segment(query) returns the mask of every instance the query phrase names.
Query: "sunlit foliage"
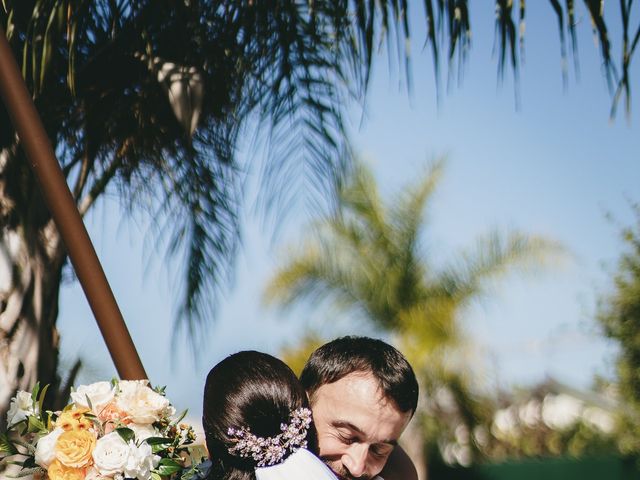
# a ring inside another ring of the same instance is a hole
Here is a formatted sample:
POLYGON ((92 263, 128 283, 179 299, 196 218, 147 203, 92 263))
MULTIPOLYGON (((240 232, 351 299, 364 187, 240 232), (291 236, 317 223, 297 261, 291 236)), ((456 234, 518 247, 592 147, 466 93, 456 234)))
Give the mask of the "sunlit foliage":
POLYGON ((427 436, 463 423, 470 429, 489 413, 473 392, 472 371, 464 355, 469 344, 463 319, 465 310, 473 301, 484 297, 491 282, 508 272, 540 266, 548 260, 562 255, 562 249, 555 241, 515 231, 504 234, 494 231, 476 240, 474 247, 458 254, 448 261, 433 262, 437 252, 431 251, 424 227, 430 200, 442 174, 443 162, 438 161, 388 202, 381 197, 374 177, 365 165, 358 163, 339 189, 336 212, 318 220, 307 232, 300 247, 291 249, 268 285, 265 296, 268 301, 282 307, 303 303, 315 310, 324 309, 328 302, 346 315, 355 315, 396 340, 416 370, 426 394, 422 408, 427 436), (441 394, 451 398, 451 404, 443 406, 436 398, 441 394))

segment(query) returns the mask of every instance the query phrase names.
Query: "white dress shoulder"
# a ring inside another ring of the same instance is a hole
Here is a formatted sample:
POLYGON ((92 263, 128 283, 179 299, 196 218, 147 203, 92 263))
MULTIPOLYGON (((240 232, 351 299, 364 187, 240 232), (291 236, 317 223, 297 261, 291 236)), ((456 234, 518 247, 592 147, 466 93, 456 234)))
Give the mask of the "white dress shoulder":
POLYGON ((307 450, 301 448, 292 454, 283 462, 274 466, 255 468, 256 480, 298 480, 302 479, 309 480, 338 480, 333 473, 320 459, 307 450))

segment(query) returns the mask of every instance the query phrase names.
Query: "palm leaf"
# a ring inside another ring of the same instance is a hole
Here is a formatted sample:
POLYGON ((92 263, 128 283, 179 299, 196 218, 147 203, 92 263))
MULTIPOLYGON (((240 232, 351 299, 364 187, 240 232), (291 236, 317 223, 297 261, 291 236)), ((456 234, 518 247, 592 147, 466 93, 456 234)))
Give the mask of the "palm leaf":
MULTIPOLYGON (((183 294, 177 316, 189 331, 215 312, 215 306, 230 275, 238 242, 237 221, 245 175, 257 166, 262 172, 260 202, 270 214, 283 212, 302 196, 316 213, 321 207, 338 202, 338 193, 352 195, 350 215, 359 221, 345 230, 360 227, 361 247, 396 257, 386 265, 404 265, 405 273, 394 278, 395 285, 405 285, 421 274, 420 262, 411 255, 398 255, 390 236, 389 213, 372 190, 354 184, 352 192, 334 186, 344 184, 351 161, 344 116, 350 99, 363 100, 377 48, 385 44, 390 55, 397 51, 398 65, 409 81, 410 2, 399 0, 344 2, 334 0, 239 2, 148 0, 3 0, 0 19, 6 26, 15 53, 20 57, 24 76, 36 97, 45 125, 61 156, 61 161, 84 212, 105 192, 117 192, 129 213, 142 207, 159 214, 155 230, 170 255, 182 255, 187 265, 183 272, 183 294), (165 62, 196 68, 202 75, 205 91, 199 125, 193 137, 188 137, 177 120, 158 81, 158 69, 165 62), (251 130, 258 137, 245 164, 239 165, 235 154, 251 130), (367 203, 378 206, 367 215, 367 203)), ((462 65, 470 47, 471 22, 468 1, 425 0, 426 43, 430 43, 437 80, 442 49, 446 47, 450 73, 457 57, 462 65)), ((511 2, 500 0, 496 27, 500 47, 498 67, 501 76, 507 67, 518 71, 518 43, 511 2)), ((607 27, 597 1, 584 0, 598 36, 607 72, 613 69, 607 27)), ((15 186, 15 222, 34 217, 27 201, 35 184, 27 173, 24 191, 15 186)), ((630 94, 627 62, 623 69, 616 97, 630 94)), ((405 243, 413 245, 420 222, 406 226, 405 243)), ((640 35, 629 36, 626 51, 630 60, 640 35)), ((566 0, 569 29, 573 33, 573 2, 566 0)), ((2 140, 14 138, 3 117, 2 140)), ((389 294, 397 305, 410 300, 389 294)), ((520 2, 520 23, 524 18, 524 2, 520 2)), ((370 308, 383 312, 379 305, 370 308)))
POLYGON ((370 172, 362 165, 357 165, 342 192, 338 211, 335 215, 321 219, 301 248, 287 253, 287 260, 270 281, 265 297, 268 302, 288 307, 304 300, 316 305, 323 301, 330 301, 343 308, 365 314, 372 324, 385 331, 399 331, 410 336, 427 351, 433 351, 437 345, 456 345, 460 338, 459 313, 470 301, 485 294, 486 283, 514 269, 541 265, 552 256, 561 256, 563 251, 557 243, 546 239, 514 232, 504 235, 496 231, 478 240, 474 250, 460 254, 453 263, 441 271, 433 269, 421 255, 418 238, 425 208, 440 176, 443 163, 436 163, 413 188, 407 189, 388 207, 378 198, 376 185, 370 172))
POLYGON ((435 284, 437 289, 458 302, 465 303, 472 299, 485 294, 485 287, 490 282, 509 272, 515 271, 528 272, 538 270, 549 264, 555 259, 562 259, 565 255, 564 249, 558 242, 549 240, 543 237, 526 235, 519 232, 511 232, 507 235, 502 234, 497 230, 477 239, 475 246, 472 250, 462 253, 459 259, 453 264, 445 268, 435 284))

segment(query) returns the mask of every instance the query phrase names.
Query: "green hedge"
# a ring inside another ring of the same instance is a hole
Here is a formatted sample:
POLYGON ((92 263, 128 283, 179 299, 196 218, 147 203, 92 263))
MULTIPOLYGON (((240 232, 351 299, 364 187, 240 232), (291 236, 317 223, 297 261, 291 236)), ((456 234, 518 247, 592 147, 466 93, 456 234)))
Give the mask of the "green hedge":
POLYGON ((626 459, 615 457, 601 457, 599 458, 583 458, 579 459, 557 458, 515 461, 498 464, 477 465, 469 468, 459 467, 450 467, 442 465, 432 466, 429 471, 429 480, 574 480, 640 480, 640 470, 638 461, 634 459, 626 459))

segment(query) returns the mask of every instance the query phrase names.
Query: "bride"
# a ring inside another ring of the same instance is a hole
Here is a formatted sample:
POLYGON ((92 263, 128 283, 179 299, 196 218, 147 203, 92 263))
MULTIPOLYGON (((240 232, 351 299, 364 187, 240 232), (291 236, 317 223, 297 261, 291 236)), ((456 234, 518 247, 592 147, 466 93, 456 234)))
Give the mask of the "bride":
POLYGON ((327 466, 313 454, 317 452, 316 434, 312 421, 307 395, 295 375, 287 365, 273 356, 255 351, 244 351, 229 356, 212 368, 207 377, 204 393, 203 424, 211 465, 208 480, 215 480, 336 480, 335 476, 327 466))

